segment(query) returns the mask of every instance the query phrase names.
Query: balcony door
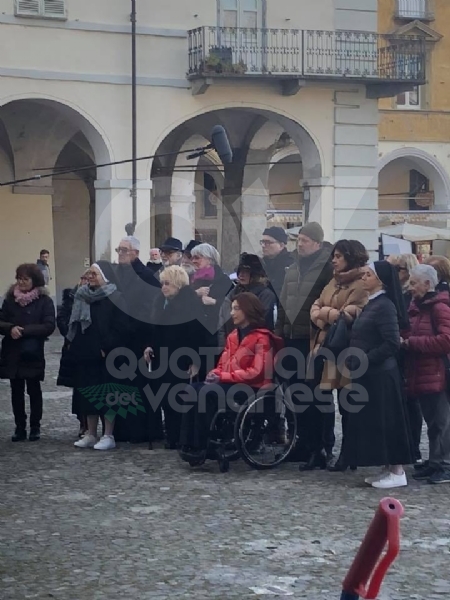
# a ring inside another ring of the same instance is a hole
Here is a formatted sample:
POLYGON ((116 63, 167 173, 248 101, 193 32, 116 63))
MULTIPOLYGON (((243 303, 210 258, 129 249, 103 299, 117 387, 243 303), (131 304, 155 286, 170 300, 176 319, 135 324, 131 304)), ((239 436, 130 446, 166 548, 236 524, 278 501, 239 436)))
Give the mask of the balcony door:
POLYGON ((264 0, 218 0, 218 44, 223 50, 228 49, 233 65, 240 65, 243 72, 252 73, 262 72, 263 58, 263 6, 264 0))

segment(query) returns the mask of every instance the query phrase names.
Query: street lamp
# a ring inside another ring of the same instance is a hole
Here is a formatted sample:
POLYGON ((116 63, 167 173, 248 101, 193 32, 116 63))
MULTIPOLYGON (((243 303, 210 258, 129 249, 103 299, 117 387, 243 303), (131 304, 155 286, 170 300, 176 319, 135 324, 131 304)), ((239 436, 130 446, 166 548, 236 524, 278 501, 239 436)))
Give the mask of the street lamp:
POLYGON ((131 0, 131 22, 132 58, 132 160, 132 186, 131 190, 132 206, 132 222, 134 226, 136 226, 137 220, 137 67, 136 44, 136 24, 137 20, 136 15, 136 0, 131 0))

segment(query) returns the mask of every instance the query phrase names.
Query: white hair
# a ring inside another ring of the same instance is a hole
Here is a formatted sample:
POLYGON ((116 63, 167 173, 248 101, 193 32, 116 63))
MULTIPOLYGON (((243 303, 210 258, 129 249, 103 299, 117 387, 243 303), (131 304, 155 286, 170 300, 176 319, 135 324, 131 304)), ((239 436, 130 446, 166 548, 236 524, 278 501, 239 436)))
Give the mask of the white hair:
POLYGON ((220 265, 220 255, 216 248, 211 245, 207 243, 202 243, 192 249, 191 254, 192 257, 198 256, 203 257, 208 259, 215 265, 220 265))
POLYGON ((132 251, 133 250, 139 252, 140 250, 140 242, 136 237, 132 236, 126 236, 120 241, 130 243, 132 251))
POLYGON ((411 269, 410 273, 410 277, 418 279, 423 282, 427 280, 430 284, 430 291, 434 291, 438 284, 439 280, 437 272, 435 268, 430 265, 420 264, 411 269))

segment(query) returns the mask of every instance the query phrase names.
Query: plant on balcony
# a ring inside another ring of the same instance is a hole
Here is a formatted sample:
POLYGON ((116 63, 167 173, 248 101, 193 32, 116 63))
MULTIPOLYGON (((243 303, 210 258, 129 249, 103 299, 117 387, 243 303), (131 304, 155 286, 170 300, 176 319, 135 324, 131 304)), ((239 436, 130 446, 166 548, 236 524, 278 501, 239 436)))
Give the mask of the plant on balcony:
POLYGON ((202 65, 202 71, 205 73, 228 74, 236 74, 241 75, 247 72, 247 66, 242 60, 237 63, 232 63, 232 54, 228 48, 224 49, 215 48, 211 49, 210 53, 202 65))

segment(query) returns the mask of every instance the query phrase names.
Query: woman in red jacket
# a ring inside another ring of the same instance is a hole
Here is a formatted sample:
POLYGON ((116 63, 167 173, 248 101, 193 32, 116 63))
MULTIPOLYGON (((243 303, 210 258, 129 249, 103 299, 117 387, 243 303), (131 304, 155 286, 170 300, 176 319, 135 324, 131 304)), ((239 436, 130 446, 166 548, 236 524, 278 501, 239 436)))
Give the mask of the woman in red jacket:
POLYGON ((415 479, 426 480, 430 483, 450 483, 450 407, 447 389, 446 368, 450 351, 450 310, 447 292, 437 292, 438 278, 436 270, 429 265, 420 265, 411 269, 410 286, 413 298, 409 311, 410 321, 410 329, 405 336, 403 345, 406 350, 406 380, 408 397, 419 401, 428 428, 429 448, 429 459, 414 475, 415 479))
POLYGON ((230 410, 243 403, 261 388, 273 383, 274 356, 283 342, 265 327, 265 309, 257 297, 250 293, 242 293, 235 298, 232 304, 231 317, 236 328, 227 338, 226 345, 216 368, 210 371, 204 383, 190 385, 186 391, 186 404, 192 404, 183 416, 180 442, 183 454, 203 453, 207 447, 210 427, 215 414, 220 407, 230 410))

